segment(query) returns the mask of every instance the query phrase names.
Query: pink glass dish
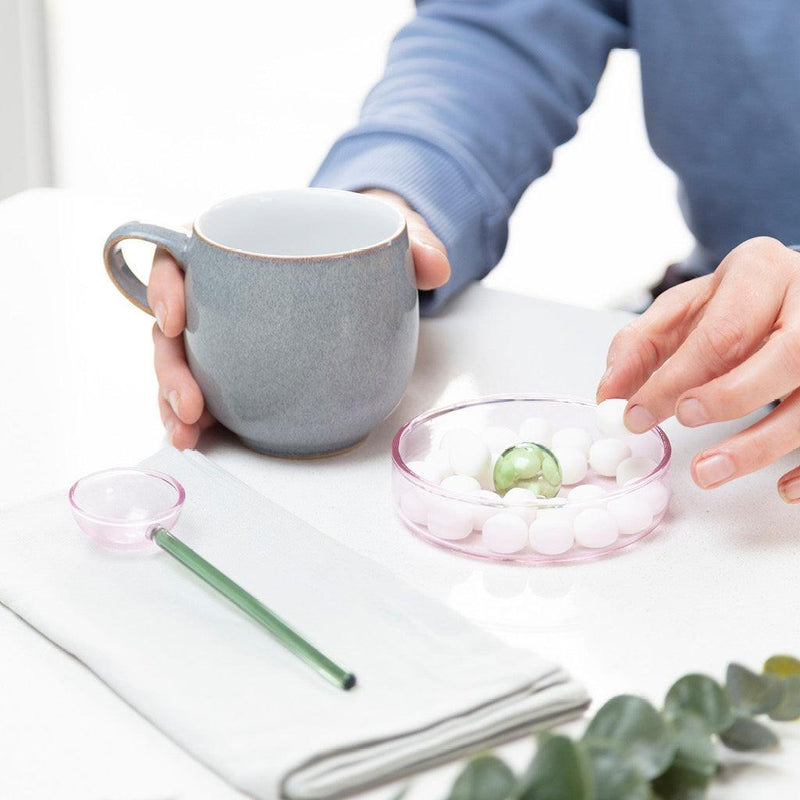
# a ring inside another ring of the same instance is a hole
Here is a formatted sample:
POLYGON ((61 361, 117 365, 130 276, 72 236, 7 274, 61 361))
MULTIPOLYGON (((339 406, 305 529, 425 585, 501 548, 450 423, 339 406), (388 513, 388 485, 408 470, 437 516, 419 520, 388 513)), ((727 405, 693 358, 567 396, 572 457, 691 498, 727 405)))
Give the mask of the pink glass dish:
POLYGON ((411 420, 398 431, 392 444, 392 489, 394 506, 403 523, 415 534, 431 544, 474 558, 533 565, 572 562, 599 558, 629 547, 653 533, 664 518, 669 504, 668 472, 672 445, 659 426, 640 436, 626 438, 633 455, 649 458, 657 465, 650 474, 619 487, 614 478, 604 477, 590 469, 583 483, 595 484, 603 490, 603 496, 586 500, 568 500, 566 496, 572 487, 563 487, 557 496, 524 506, 514 506, 449 491, 413 472, 407 464, 423 460, 436 449, 444 434, 453 429, 466 428, 478 432, 489 426, 503 426, 518 430, 522 421, 529 417, 544 417, 557 428, 577 426, 589 430, 594 438, 602 438, 595 424, 595 404, 583 399, 513 395, 482 398, 428 411, 411 420), (576 542, 568 551, 555 555, 548 555, 535 551, 530 544, 515 553, 505 554, 491 551, 485 545, 477 528, 464 538, 454 539, 437 538, 428 530, 427 519, 432 510, 460 515, 472 514, 477 521, 502 511, 539 515, 553 509, 561 509, 572 517, 587 509, 606 508, 609 502, 620 500, 630 504, 631 500, 648 503, 653 516, 651 523, 632 534, 619 536, 609 546, 594 548, 581 546, 576 542))
POLYGON ((179 482, 164 473, 138 468, 115 468, 91 474, 77 481, 69 490, 69 500, 74 518, 84 533, 105 547, 121 551, 158 552, 159 548, 147 534, 159 527, 170 529, 179 518, 185 498, 185 491, 179 482))

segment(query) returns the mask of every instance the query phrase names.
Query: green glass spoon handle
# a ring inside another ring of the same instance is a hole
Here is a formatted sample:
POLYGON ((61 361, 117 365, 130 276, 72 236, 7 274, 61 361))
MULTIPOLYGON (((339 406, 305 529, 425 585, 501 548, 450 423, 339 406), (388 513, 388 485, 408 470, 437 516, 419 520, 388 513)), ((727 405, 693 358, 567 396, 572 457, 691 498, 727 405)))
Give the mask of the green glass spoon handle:
POLYGON ((341 667, 324 655, 257 599, 164 528, 156 528, 150 536, 155 543, 228 599, 273 635, 278 642, 328 680, 338 687, 347 690, 356 685, 356 676, 341 667))

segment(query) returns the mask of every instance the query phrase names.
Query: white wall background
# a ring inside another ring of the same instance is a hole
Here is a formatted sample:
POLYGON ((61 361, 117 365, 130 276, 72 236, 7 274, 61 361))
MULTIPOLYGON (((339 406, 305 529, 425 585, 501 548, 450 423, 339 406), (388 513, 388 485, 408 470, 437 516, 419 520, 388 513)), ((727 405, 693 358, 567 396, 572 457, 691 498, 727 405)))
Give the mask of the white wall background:
MULTIPOLYGON (((394 31, 414 12, 411 0, 268 0, 228 0, 224 4, 183 0, 48 0, 56 182, 63 187, 103 195, 135 196, 188 219, 213 200, 239 192, 303 185, 308 181, 333 139, 355 121, 362 98, 381 73, 384 53, 394 31)), ((503 262, 487 280, 490 285, 589 306, 611 305, 624 294, 657 278, 666 263, 687 253, 690 242, 676 208, 674 179, 650 152, 644 133, 636 55, 615 52, 594 106, 584 117, 577 138, 558 152, 553 170, 526 194, 513 220, 510 244, 503 262)))
POLYGON ((0 199, 30 187, 49 185, 52 181, 51 168, 51 152, 47 76, 47 50, 44 45, 46 29, 43 0, 0 0, 0 199))

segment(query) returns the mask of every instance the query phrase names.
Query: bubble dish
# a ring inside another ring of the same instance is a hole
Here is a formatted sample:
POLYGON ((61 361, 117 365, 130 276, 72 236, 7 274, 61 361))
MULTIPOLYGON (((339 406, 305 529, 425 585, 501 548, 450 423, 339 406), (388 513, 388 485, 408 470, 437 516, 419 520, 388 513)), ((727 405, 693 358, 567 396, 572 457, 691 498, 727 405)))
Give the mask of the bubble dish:
MULTIPOLYGON (((669 502, 668 476, 671 448, 668 438, 659 427, 639 436, 628 435, 623 438, 626 448, 614 447, 624 459, 617 465, 616 476, 602 475, 587 462, 591 443, 609 439, 606 421, 609 408, 600 409, 602 431, 597 427, 598 407, 592 402, 569 398, 515 395, 488 397, 429 411, 413 419, 399 430, 392 445, 392 491, 396 511, 409 530, 432 544, 475 558, 526 564, 571 562, 597 558, 626 548, 652 533, 664 518, 669 502), (520 443, 530 431, 544 431, 555 436, 554 453, 559 457, 559 439, 565 439, 561 453, 587 463, 587 470, 578 470, 552 499, 539 498, 525 489, 512 489, 503 497, 493 491, 491 472, 499 453, 497 448, 508 443, 512 431, 520 443), (474 441, 479 437, 491 453, 488 468, 476 449, 464 460, 462 446, 456 459, 448 461, 449 449, 457 442, 474 441), (480 466, 481 472, 471 476, 480 486, 469 480, 448 480, 465 461, 480 466), (529 534, 526 539, 514 517, 522 518, 529 534), (582 442, 575 432, 580 429, 589 433, 582 442)), ((610 472, 609 457, 604 457, 602 471, 610 472)))

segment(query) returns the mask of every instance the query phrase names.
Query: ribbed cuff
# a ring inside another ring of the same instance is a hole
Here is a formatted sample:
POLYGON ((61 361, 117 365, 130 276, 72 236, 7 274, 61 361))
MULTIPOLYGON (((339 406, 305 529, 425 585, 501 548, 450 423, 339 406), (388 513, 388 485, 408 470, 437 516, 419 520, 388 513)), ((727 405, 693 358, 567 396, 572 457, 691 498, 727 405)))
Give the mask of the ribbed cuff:
POLYGON ((472 175, 442 148, 424 139, 408 134, 378 131, 347 134, 336 143, 312 180, 311 185, 355 191, 371 188, 385 189, 399 194, 424 218, 431 229, 446 246, 451 267, 451 277, 446 285, 435 290, 420 292, 420 309, 423 314, 433 314, 449 299, 472 281, 482 278, 499 261, 507 240, 507 210, 490 199, 490 191, 482 191, 480 174, 472 175))

